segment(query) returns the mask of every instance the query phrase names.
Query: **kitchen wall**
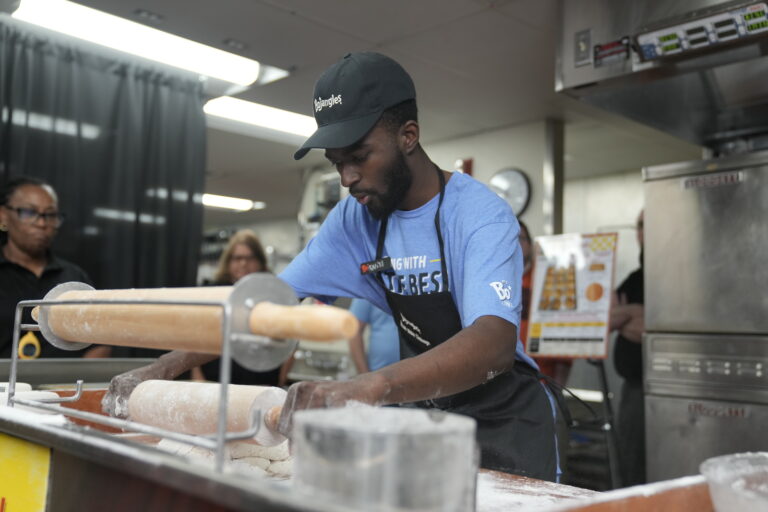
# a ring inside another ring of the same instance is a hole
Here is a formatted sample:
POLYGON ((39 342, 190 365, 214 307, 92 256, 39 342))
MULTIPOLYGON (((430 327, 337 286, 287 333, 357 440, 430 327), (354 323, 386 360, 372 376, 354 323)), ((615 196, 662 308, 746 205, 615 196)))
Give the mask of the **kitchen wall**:
MULTIPOLYGON (((618 286, 628 274, 639 267, 639 248, 636 238, 635 224, 637 216, 643 205, 643 190, 641 172, 640 169, 583 179, 566 180, 564 191, 564 232, 571 233, 617 232, 619 236, 614 280, 614 288, 618 286)), ((574 388, 600 390, 599 372, 596 367, 583 360, 577 360, 573 365, 567 386, 574 388)), ((613 364, 613 336, 609 345, 609 356, 605 362, 605 366, 609 389, 614 394, 613 403, 618 408, 622 379, 616 374, 613 364)), ((566 177, 568 171, 566 163, 566 177)))
POLYGON ((533 233, 543 232, 544 216, 542 207, 543 201, 543 187, 542 172, 545 150, 545 123, 541 121, 515 126, 458 139, 434 143, 424 144, 424 149, 434 162, 444 169, 453 169, 456 159, 473 158, 473 177, 486 184, 495 172, 506 167, 516 167, 525 171, 531 181, 532 195, 528 208, 521 217, 533 233))
POLYGON ((632 271, 638 267, 639 246, 636 239, 635 225, 638 214, 643 206, 643 190, 641 169, 577 180, 566 180, 564 192, 564 232, 571 233, 617 232, 619 236, 615 278, 617 285, 632 271))

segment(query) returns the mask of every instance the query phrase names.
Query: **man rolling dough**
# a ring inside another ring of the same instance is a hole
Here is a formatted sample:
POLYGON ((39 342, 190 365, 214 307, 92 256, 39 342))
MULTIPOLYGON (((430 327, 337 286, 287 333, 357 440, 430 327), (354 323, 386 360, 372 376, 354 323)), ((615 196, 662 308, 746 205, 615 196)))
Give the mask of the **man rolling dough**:
MULTIPOLYGON (((547 391, 540 382, 536 365, 523 351, 516 332, 520 321, 522 257, 518 241, 519 226, 509 206, 484 185, 463 174, 445 172, 432 163, 421 146, 414 85, 406 71, 392 59, 377 53, 356 53, 347 55, 320 76, 313 94, 314 112, 319 128, 293 156, 299 160, 312 148, 322 148, 351 194, 331 211, 317 235, 280 276, 302 297, 313 296, 330 303, 340 296, 364 298, 393 315, 399 329, 401 361, 344 382, 301 382, 290 387, 280 422, 281 430, 288 432, 293 411, 306 408, 340 406, 351 400, 380 405, 411 404, 469 415, 477 420, 482 467, 554 481, 559 473, 555 443, 554 411, 547 391)), ((164 356, 151 366, 114 379, 105 405, 110 411, 142 379, 171 377, 211 356, 175 352, 164 356)))

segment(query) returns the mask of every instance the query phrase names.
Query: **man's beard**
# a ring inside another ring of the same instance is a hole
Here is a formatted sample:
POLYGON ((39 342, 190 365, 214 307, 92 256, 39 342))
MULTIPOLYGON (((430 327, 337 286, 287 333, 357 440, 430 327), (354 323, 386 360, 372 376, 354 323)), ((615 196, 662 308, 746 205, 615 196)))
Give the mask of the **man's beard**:
POLYGON ((395 160, 389 168, 384 172, 384 184, 385 188, 383 193, 374 192, 370 193, 371 198, 366 206, 369 212, 375 219, 380 220, 388 216, 394 211, 401 202, 411 186, 412 180, 412 174, 402 153, 398 150, 395 160))

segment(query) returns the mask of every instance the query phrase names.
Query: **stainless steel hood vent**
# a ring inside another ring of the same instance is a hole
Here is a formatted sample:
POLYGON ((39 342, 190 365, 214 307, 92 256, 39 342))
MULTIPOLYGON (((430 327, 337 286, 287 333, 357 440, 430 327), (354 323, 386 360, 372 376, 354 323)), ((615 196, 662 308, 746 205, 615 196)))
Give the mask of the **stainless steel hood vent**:
POLYGON ((556 74, 556 89, 590 104, 645 124, 714 150, 715 154, 727 154, 768 148, 768 5, 764 1, 732 2, 697 0, 577 0, 561 0, 562 26, 556 74))

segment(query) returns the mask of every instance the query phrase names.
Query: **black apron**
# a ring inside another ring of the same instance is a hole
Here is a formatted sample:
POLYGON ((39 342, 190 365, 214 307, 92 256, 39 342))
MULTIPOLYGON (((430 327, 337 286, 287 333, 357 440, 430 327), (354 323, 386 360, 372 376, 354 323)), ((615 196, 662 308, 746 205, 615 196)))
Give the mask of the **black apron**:
MULTIPOLYGON (((553 411, 540 378, 541 374, 519 359, 511 369, 482 384, 458 394, 416 403, 418 407, 439 409, 472 417, 477 421, 477 437, 481 452, 481 467, 555 482, 557 470, 557 456, 553 411)), ((460 316, 449 289, 447 266, 440 227, 440 208, 444 197, 445 179, 442 172, 436 167, 440 181, 440 195, 435 218, 435 227, 439 244, 443 290, 423 295, 399 295, 388 290, 380 271, 375 274, 384 291, 399 331, 401 359, 418 355, 452 337, 462 329, 460 316)), ((382 260, 388 217, 381 221, 377 246, 376 261, 382 260)))

